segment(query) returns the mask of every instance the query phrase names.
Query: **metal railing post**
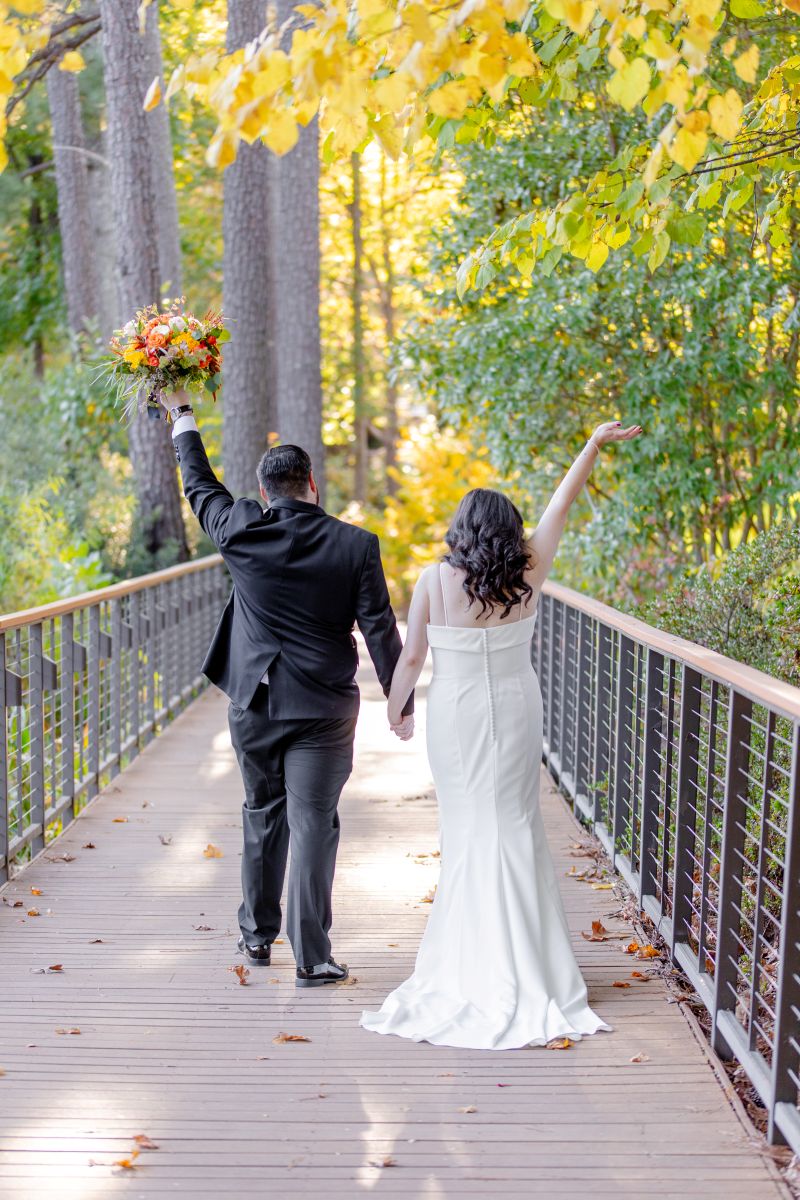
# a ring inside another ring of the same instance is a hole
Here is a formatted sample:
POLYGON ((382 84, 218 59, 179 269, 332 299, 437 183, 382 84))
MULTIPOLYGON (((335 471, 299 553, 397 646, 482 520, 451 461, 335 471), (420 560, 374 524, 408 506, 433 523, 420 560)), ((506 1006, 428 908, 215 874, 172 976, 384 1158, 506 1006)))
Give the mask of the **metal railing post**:
POLYGON ((664 683, 664 655, 648 648, 646 662, 644 747, 641 798, 641 829, 639 898, 656 893, 656 866, 659 786, 660 778, 658 750, 662 737, 662 702, 664 683))

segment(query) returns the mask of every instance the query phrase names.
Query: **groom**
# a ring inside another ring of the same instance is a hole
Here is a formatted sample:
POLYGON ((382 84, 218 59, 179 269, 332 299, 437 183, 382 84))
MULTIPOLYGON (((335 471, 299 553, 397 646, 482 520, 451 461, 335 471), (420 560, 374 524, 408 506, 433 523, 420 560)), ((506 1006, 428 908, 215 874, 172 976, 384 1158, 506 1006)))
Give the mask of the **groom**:
MULTIPOLYGON (((325 514, 307 453, 294 445, 273 446, 260 460, 257 475, 266 510, 255 499, 235 499, 213 473, 189 404, 172 408, 173 438, 186 496, 201 525, 221 553, 234 585, 202 669, 230 698, 229 725, 244 784, 242 886, 238 949, 250 963, 267 965, 281 922, 281 897, 289 847, 292 855, 288 886, 287 931, 294 952, 298 987, 315 987, 347 979, 348 970, 330 957, 331 895, 339 835, 338 800, 351 771, 359 694, 355 679, 358 659, 353 625, 358 624, 386 694, 402 647, 380 560, 377 536, 325 514)), ((404 739, 413 732, 413 695, 395 732, 404 739)))

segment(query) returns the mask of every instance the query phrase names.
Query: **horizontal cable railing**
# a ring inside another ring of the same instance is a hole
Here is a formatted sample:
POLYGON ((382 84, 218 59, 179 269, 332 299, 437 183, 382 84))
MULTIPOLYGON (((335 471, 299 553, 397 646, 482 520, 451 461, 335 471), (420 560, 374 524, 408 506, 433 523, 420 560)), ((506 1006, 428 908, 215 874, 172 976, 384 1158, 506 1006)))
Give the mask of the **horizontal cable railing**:
POLYGON ((668 944, 675 963, 686 973, 712 1018, 714 1049, 741 1064, 768 1112, 770 1141, 785 1141, 800 1152, 800 690, 718 654, 658 630, 565 588, 549 583, 540 601, 533 657, 544 700, 544 760, 558 784, 606 848, 614 864, 668 944))
POLYGON ((228 576, 219 556, 211 556, 78 596, 0 618, 0 712, 3 722, 0 744, 0 884, 43 849, 204 685, 199 666, 228 594, 228 576))

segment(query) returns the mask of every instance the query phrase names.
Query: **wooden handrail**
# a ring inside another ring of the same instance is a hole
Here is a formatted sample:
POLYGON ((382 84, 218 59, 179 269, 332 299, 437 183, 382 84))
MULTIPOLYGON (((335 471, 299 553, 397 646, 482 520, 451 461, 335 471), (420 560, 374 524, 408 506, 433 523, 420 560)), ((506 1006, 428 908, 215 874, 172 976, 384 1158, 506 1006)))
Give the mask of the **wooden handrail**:
POLYGON ((173 579, 207 569, 222 561, 220 555, 214 554, 98 589, 33 608, 0 616, 0 631, 31 625, 78 610, 90 607, 102 601, 123 597, 173 579))
POLYGON ((768 674, 709 649, 649 625, 637 618, 620 612, 609 606, 557 583, 546 582, 543 588, 544 592, 631 638, 693 667, 722 684, 730 686, 758 703, 762 703, 794 719, 800 719, 800 689, 768 674))

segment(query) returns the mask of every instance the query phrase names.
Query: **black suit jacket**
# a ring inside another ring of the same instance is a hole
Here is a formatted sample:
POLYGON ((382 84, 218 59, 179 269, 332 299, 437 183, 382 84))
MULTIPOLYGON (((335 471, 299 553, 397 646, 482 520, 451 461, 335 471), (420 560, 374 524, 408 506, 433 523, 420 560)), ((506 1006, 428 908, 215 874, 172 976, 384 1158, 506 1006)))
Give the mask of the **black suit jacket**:
MULTIPOLYGON (((185 494, 200 523, 221 554, 233 580, 233 589, 201 669, 241 709, 249 706, 264 672, 269 668, 269 714, 274 719, 354 717, 359 709, 359 692, 354 679, 359 659, 352 631, 357 621, 386 695, 402 645, 381 564, 378 538, 372 533, 329 516, 319 505, 278 497, 266 511, 255 499, 235 499, 214 474, 198 432, 189 430, 174 438, 185 494)), ((405 712, 414 711, 412 695, 405 712)))

